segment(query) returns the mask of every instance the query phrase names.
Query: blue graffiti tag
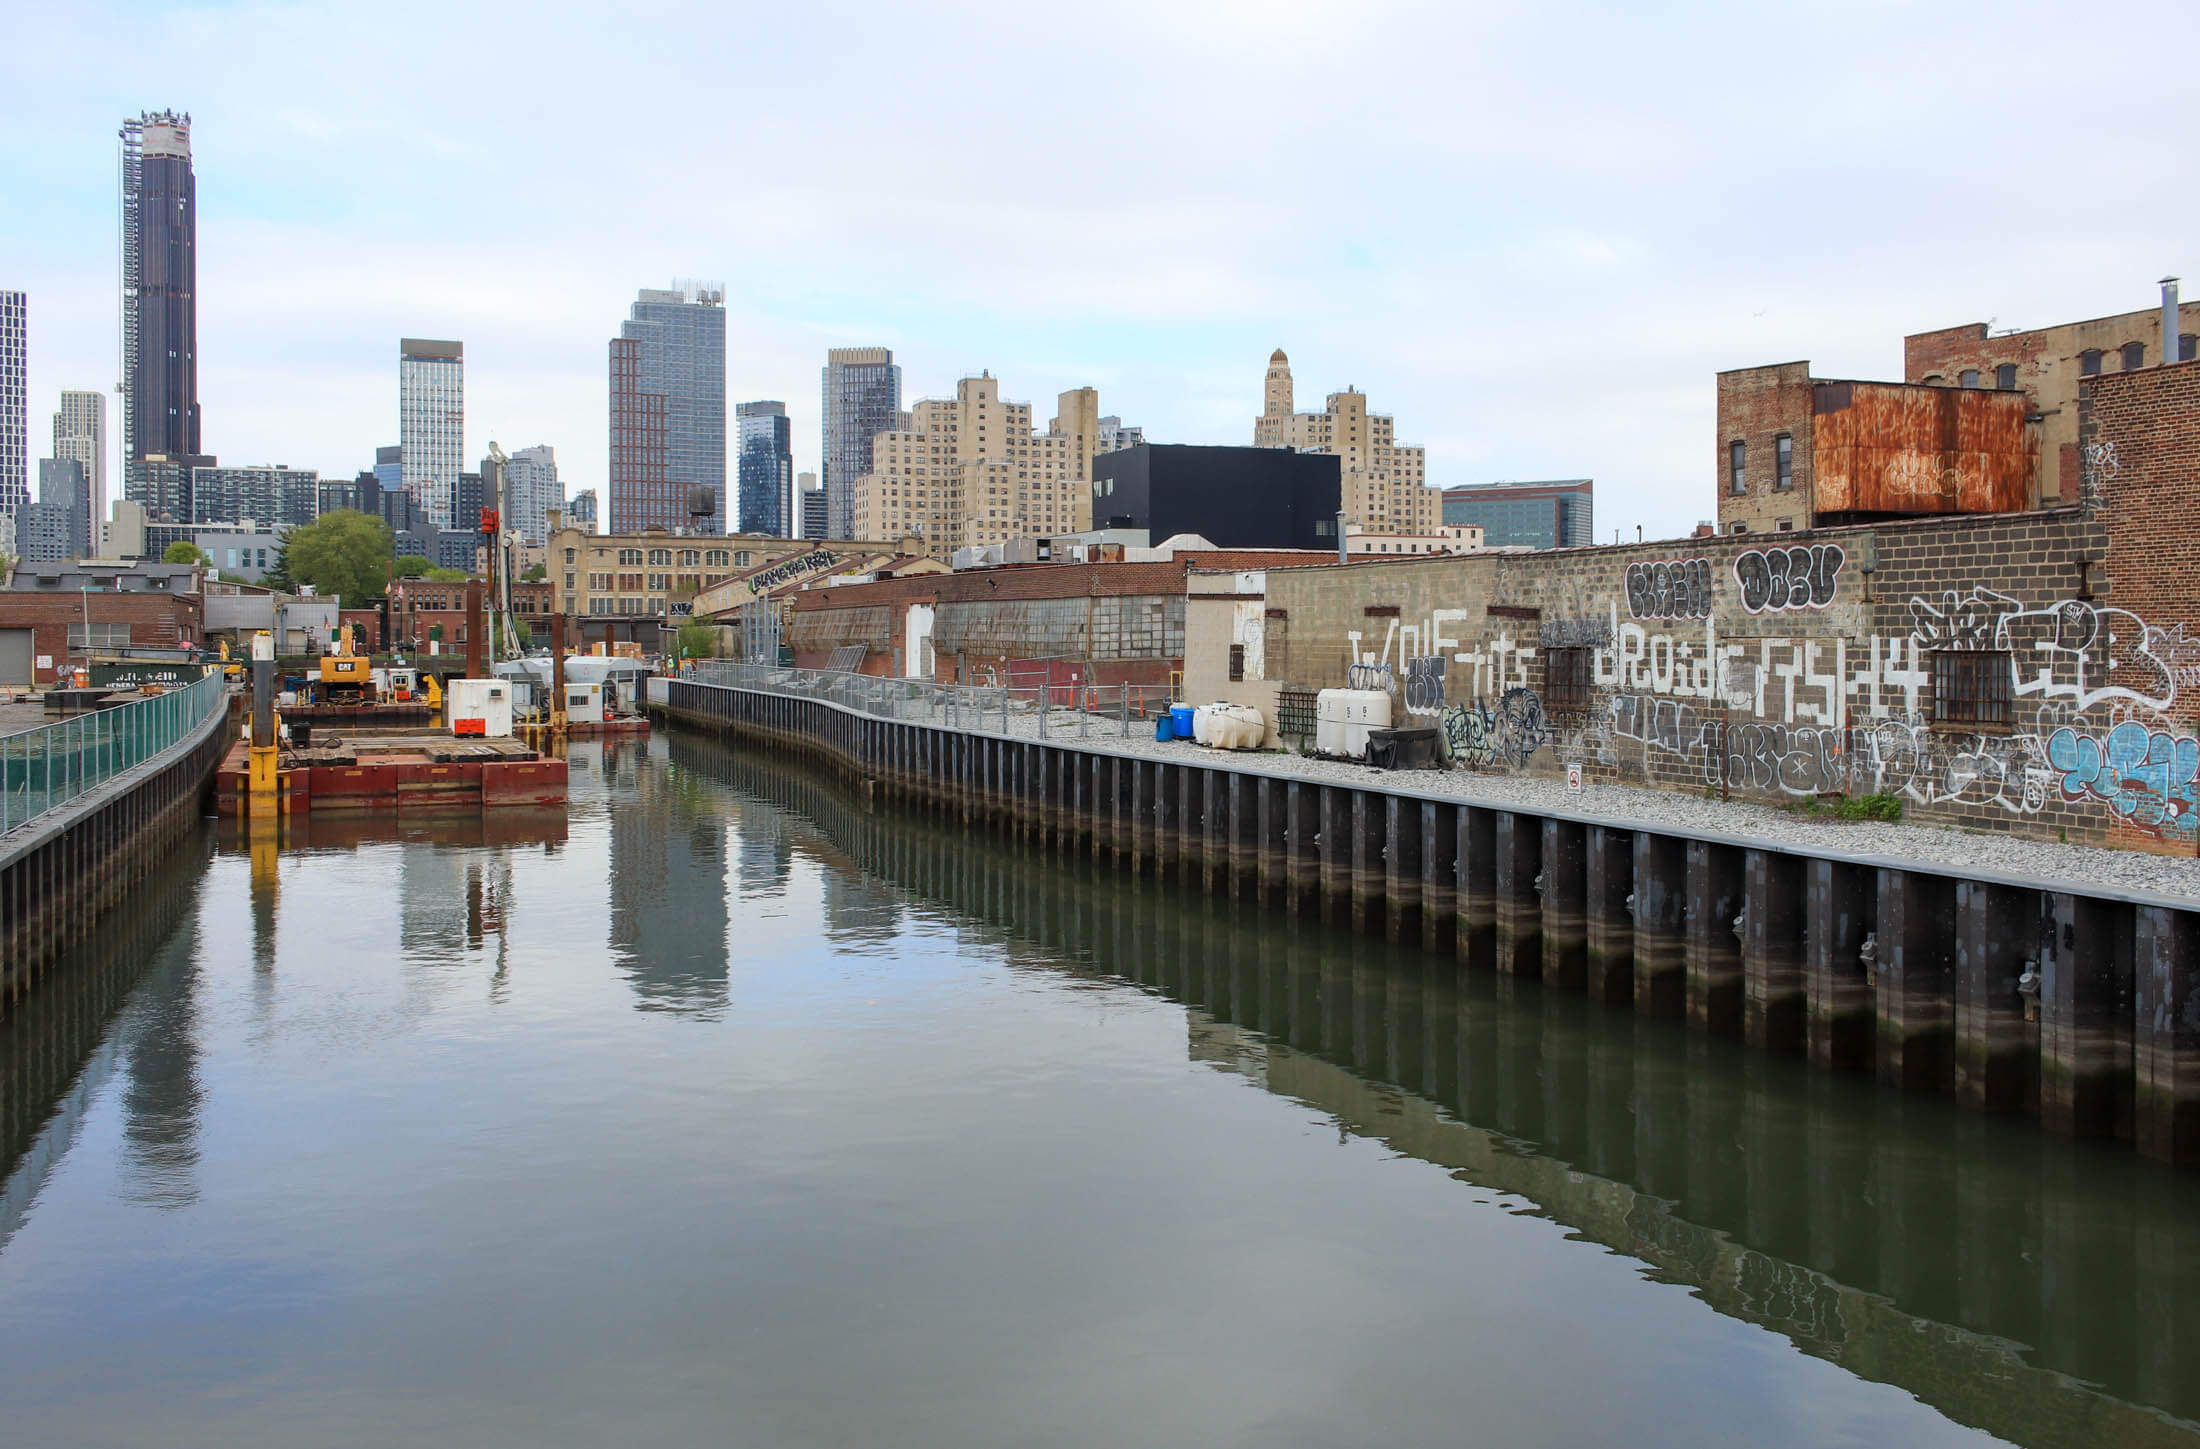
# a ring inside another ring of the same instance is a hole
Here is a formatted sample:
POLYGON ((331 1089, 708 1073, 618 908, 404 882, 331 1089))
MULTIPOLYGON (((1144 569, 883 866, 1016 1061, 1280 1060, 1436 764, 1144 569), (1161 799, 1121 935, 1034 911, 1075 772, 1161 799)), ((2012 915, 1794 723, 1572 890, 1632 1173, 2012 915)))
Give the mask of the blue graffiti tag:
POLYGON ((2049 763, 2060 773, 2064 798, 2100 800, 2123 821, 2162 835, 2193 836, 2196 825, 2196 777, 2200 777, 2200 739, 2152 730, 2140 722, 2119 723, 2103 738, 2068 727, 2058 729, 2048 742, 2049 763))

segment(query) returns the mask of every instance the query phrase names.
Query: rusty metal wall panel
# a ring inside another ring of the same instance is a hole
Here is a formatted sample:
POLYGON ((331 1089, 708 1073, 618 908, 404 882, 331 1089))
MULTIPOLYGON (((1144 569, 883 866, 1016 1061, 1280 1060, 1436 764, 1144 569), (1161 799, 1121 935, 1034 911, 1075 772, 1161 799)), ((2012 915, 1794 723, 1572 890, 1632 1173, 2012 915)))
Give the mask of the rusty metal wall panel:
MULTIPOLYGON (((2029 404, 2023 394, 1983 390, 1859 383, 1847 385, 1846 405, 1819 411, 1813 421, 1814 509, 1819 514, 1858 512, 1917 514, 2014 511, 2024 509, 2036 465, 2037 433, 2026 420, 2029 404)), ((1820 389, 1821 407, 1832 400, 1820 389)))
POLYGON ((859 642, 878 652, 888 652, 893 646, 893 609, 887 605, 796 612, 786 627, 786 642, 797 649, 829 649, 859 642))

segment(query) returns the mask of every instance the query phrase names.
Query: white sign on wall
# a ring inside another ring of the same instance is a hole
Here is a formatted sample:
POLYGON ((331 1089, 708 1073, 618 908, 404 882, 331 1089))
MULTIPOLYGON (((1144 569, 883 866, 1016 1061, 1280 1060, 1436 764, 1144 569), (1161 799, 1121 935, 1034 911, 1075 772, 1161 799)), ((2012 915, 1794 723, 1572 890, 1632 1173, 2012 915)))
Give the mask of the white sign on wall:
POLYGON ((1567 766, 1567 788, 1570 792, 1579 793, 1582 789, 1582 766, 1578 763, 1572 763, 1567 766))

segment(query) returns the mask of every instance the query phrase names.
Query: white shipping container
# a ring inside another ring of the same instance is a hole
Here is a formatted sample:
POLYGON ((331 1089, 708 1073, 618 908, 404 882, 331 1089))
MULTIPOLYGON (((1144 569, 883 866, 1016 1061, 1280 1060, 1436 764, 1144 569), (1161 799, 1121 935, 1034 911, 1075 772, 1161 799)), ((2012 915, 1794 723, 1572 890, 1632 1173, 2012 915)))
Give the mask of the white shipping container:
POLYGON ((446 717, 453 735, 508 739, 513 733, 513 693, 509 682, 501 679, 453 679, 448 682, 445 698, 446 717))
POLYGON ((607 719, 604 708, 604 689, 600 680, 582 683, 568 682, 565 687, 565 711, 569 722, 601 722, 607 719))

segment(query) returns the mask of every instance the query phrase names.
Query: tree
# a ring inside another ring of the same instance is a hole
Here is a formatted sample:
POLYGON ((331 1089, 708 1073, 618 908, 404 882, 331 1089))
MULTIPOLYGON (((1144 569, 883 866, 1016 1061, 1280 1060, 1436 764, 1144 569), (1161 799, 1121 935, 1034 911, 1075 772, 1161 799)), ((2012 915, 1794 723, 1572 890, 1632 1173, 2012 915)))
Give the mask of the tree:
POLYGON ((464 570, 441 567, 430 567, 422 577, 429 581, 448 583, 466 582, 471 576, 464 570))
POLYGON ((681 658, 711 658, 716 656, 719 639, 719 629, 712 625, 692 622, 681 625, 678 632, 678 647, 681 658))
POLYGON ((521 575, 522 581, 543 581, 547 575, 547 568, 545 564, 538 563, 528 567, 521 575))
POLYGON ((398 578, 415 579, 426 577, 433 566, 430 560, 423 556, 414 554, 398 557, 395 562, 395 573, 398 578))
POLYGON ((332 510, 311 524, 291 529, 280 550, 275 570, 285 574, 285 588, 312 586, 319 594, 336 596, 356 607, 365 607, 368 601, 384 593, 392 547, 391 533, 382 519, 354 510, 332 510))
POLYGON ((208 564, 212 561, 190 540, 176 540, 168 545, 163 554, 163 562, 170 564, 208 564))

